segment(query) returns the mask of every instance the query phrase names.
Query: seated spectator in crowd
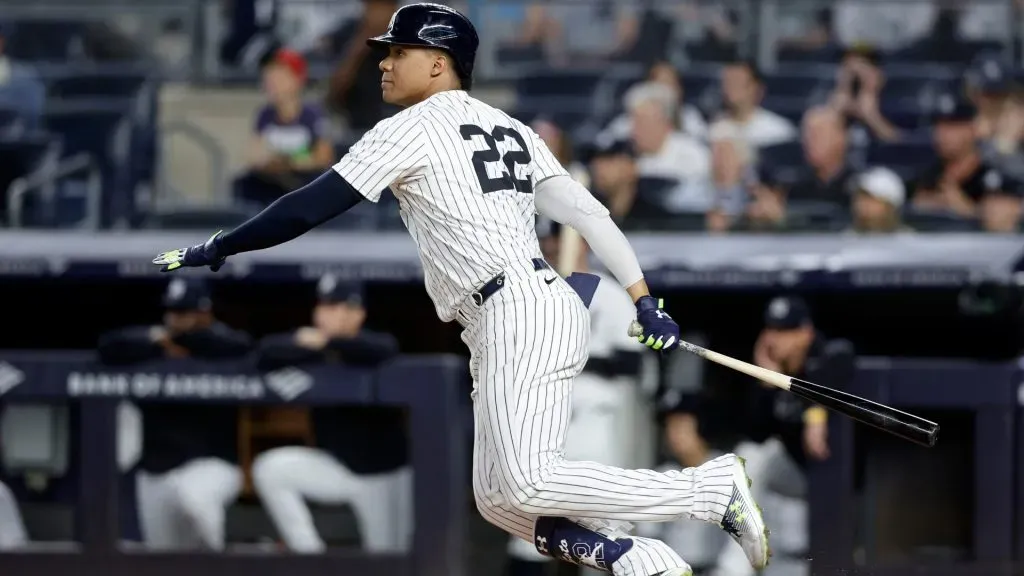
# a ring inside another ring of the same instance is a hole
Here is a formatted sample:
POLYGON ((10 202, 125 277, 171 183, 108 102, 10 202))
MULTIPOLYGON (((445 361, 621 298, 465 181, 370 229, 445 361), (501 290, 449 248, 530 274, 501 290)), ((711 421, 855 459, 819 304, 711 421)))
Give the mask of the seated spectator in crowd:
POLYGON ((327 119, 318 108, 303 101, 303 88, 306 81, 307 64, 300 54, 287 50, 279 50, 263 69, 263 84, 269 103, 258 112, 250 142, 248 157, 250 171, 235 182, 236 195, 242 200, 264 206, 269 204, 284 194, 303 185, 320 174, 334 163, 333 147, 329 139, 327 119))
POLYGON ((755 159, 753 150, 735 125, 727 124, 716 124, 710 133, 711 151, 711 176, 708 183, 713 204, 707 215, 706 223, 708 230, 716 232, 726 231, 743 213, 747 206, 756 176, 754 172, 755 159))
POLYGON ((544 54, 548 63, 558 66, 599 63, 626 57, 633 51, 639 37, 641 15, 637 6, 629 3, 597 3, 578 0, 558 3, 544 2, 532 2, 528 8, 520 46, 537 46, 544 54))
POLYGON ((962 96, 955 94, 943 94, 938 99, 933 115, 933 140, 936 156, 934 162, 925 168, 915 182, 913 188, 912 204, 915 208, 938 211, 945 211, 965 217, 974 217, 977 213, 977 203, 985 193, 984 177, 990 168, 983 161, 975 142, 976 108, 962 96))
POLYGON ((885 75, 879 65, 880 54, 874 49, 858 46, 847 50, 837 69, 836 86, 830 98, 830 104, 843 113, 848 120, 864 128, 874 139, 887 142, 898 140, 901 132, 885 118, 880 109, 880 98, 885 85, 885 75))
POLYGON ((849 207, 849 182, 853 172, 847 161, 848 138, 844 119, 836 109, 826 106, 812 108, 805 113, 802 124, 802 144, 806 165, 801 176, 789 188, 787 194, 787 202, 802 201, 809 201, 835 204, 844 208, 849 207))
POLYGON ((362 0, 363 12, 355 29, 348 39, 343 55, 329 78, 325 103, 330 111, 344 115, 348 128, 358 137, 382 120, 398 111, 398 107, 384 103, 381 97, 379 63, 381 59, 374 49, 367 45, 366 39, 384 33, 394 12, 399 8, 397 0, 362 0))
POLYGON ((765 93, 764 78, 753 62, 740 60, 730 63, 723 68, 721 75, 721 86, 723 101, 723 111, 713 123, 725 123, 735 125, 742 133, 749 144, 757 148, 794 140, 798 133, 791 122, 777 113, 767 110, 761 106, 765 93))
POLYGON ((571 176, 586 187, 590 187, 590 179, 586 167, 574 159, 574 147, 569 135, 559 126, 547 119, 540 118, 534 120, 531 124, 531 128, 538 134, 558 160, 571 176))
POLYGON ((975 129, 977 138, 984 140, 992 139, 996 133, 1005 110, 1009 104, 1009 97, 1012 90, 1013 78, 1012 68, 998 55, 984 54, 975 59, 964 74, 964 88, 968 99, 977 109, 976 125, 975 129))
POLYGON ((852 211, 852 225, 850 232, 860 234, 884 234, 911 231, 901 222, 901 212, 906 196, 905 185, 901 178, 892 170, 882 167, 875 167, 859 173, 852 181, 853 186, 852 211))
MULTIPOLYGON (((289 446, 271 449, 259 455, 253 465, 253 481, 257 495, 289 550, 302 553, 322 553, 326 547, 313 522, 308 503, 351 506, 357 519, 364 549, 375 552, 406 552, 411 542, 412 524, 412 478, 404 413, 400 407, 340 406, 315 407, 310 411, 317 447, 289 446)), ((322 277, 317 287, 319 300, 313 311, 313 326, 300 328, 293 333, 269 336, 261 342, 259 363, 263 369, 276 369, 286 366, 334 363, 375 368, 398 354, 397 342, 391 335, 371 332, 362 328, 366 316, 362 286, 337 281, 332 275, 322 277)))
POLYGON ((631 119, 632 140, 638 155, 639 176, 670 180, 684 187, 690 185, 702 186, 709 173, 710 157, 707 148, 697 140, 678 131, 675 124, 677 109, 674 95, 670 89, 658 83, 648 82, 636 88, 627 104, 631 119))
MULTIPOLYGON (((142 418, 142 452, 136 483, 140 527, 145 545, 155 549, 198 549, 223 550, 225 543, 225 509, 242 491, 243 475, 238 465, 237 423, 239 407, 228 404, 190 404, 155 402, 140 402, 139 407, 142 418)), ((127 328, 104 334, 99 341, 98 352, 101 362, 108 365, 128 365, 165 358, 190 358, 220 360, 243 357, 251 350, 251 338, 216 321, 212 313, 209 293, 203 282, 175 278, 168 285, 163 301, 165 309, 164 324, 160 326, 127 328)))
POLYGON ((786 198, 785 187, 774 170, 767 166, 759 166, 756 172, 756 176, 749 189, 751 194, 742 219, 737 223, 744 229, 755 231, 768 231, 780 229, 785 225, 786 211, 786 198))
POLYGON ((983 230, 995 233, 1016 233, 1020 231, 1022 211, 1022 197, 1024 197, 1024 184, 1019 180, 1008 176, 996 169, 989 169, 983 177, 982 182, 985 190, 978 205, 978 216, 983 230))
MULTIPOLYGON (((5 54, 5 32, 6 26, 0 26, 0 108, 12 110, 18 114, 19 124, 24 130, 38 129, 46 97, 45 87, 35 70, 27 64, 13 60, 5 54)), ((0 126, 0 132, 5 127, 0 126)))
MULTIPOLYGON (((677 69, 668 62, 658 62, 651 67, 646 81, 664 85, 672 91, 678 108, 676 128, 684 134, 702 141, 707 139, 707 123, 699 109, 692 105, 684 102, 684 89, 682 80, 677 69)), ((598 137, 613 138, 629 137, 631 130, 631 120, 628 113, 624 113, 615 118, 598 137)), ((640 83, 627 92, 624 99, 627 103, 633 99, 633 90, 639 90, 644 83, 640 83)))
POLYGON ((638 172, 636 156, 631 140, 616 140, 598 143, 589 162, 593 193, 608 207, 613 219, 624 228, 635 229, 637 223, 661 216, 664 212, 660 202, 660 197, 654 195, 659 191, 642 191, 638 172))

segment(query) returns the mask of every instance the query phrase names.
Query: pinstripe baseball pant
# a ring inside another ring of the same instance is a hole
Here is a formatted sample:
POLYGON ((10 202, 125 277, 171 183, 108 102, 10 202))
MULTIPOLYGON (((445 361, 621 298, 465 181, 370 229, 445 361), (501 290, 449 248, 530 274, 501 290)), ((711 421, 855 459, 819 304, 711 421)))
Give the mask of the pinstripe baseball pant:
MULTIPOLYGON (((461 337, 471 351, 470 369, 474 382, 473 396, 475 416, 474 492, 478 508, 485 520, 532 543, 537 516, 567 517, 590 529, 607 534, 615 527, 607 521, 634 522, 668 521, 683 517, 715 522, 723 516, 732 494, 732 475, 729 462, 712 461, 700 467, 661 473, 649 470, 627 470, 591 462, 565 461, 563 447, 570 418, 572 385, 588 358, 589 314, 574 290, 560 278, 546 283, 555 274, 526 267, 506 270, 505 286, 480 306, 468 300, 456 317, 465 329, 461 337)), ((634 537, 635 545, 614 567, 616 576, 649 576, 685 564, 670 548, 659 541, 634 537)))

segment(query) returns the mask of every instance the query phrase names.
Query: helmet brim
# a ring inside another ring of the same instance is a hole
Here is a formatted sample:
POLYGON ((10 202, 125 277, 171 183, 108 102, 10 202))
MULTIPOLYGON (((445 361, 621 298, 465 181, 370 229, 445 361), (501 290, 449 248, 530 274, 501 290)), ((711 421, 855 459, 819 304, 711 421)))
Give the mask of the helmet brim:
POLYGON ((378 48, 397 45, 416 47, 421 47, 445 49, 429 42, 421 40, 411 40, 407 38, 400 39, 388 34, 378 36, 367 39, 367 45, 378 48))

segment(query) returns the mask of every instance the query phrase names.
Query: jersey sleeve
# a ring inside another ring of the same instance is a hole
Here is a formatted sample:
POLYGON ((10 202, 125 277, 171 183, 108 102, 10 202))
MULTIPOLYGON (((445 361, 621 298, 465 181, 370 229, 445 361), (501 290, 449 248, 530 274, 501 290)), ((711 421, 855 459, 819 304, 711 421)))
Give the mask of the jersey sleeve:
POLYGON ((555 176, 569 176, 568 172, 557 159, 540 136, 528 126, 523 126, 525 131, 529 136, 529 142, 531 149, 532 164, 531 177, 531 183, 535 186, 542 181, 555 176))
POLYGON ((372 202, 377 202, 385 188, 410 180, 421 174, 426 165, 428 147, 423 144, 423 128, 414 117, 400 115, 383 120, 359 139, 342 159, 334 165, 333 169, 366 198, 372 202))

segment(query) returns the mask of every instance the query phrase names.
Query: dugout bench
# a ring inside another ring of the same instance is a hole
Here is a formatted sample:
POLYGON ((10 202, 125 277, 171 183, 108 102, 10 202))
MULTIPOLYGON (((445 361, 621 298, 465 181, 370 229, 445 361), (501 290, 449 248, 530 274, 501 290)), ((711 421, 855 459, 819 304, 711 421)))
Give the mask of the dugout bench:
POLYGON ((156 553, 120 547, 118 469, 116 459, 116 404, 124 398, 187 402, 242 402, 250 404, 290 404, 247 362, 207 362, 191 360, 162 360, 129 367, 110 368, 98 364, 91 352, 0 352, 6 374, 16 374, 19 381, 3 394, 6 400, 36 402, 79 400, 81 404, 79 429, 76 435, 81 459, 76 516, 79 545, 71 552, 34 551, 0 554, 0 573, 69 575, 80 572, 118 576, 158 576, 246 574, 254 576, 378 575, 383 576, 460 576, 464 575, 468 481, 466 440, 461 415, 464 410, 467 374, 464 360, 454 356, 403 356, 375 371, 333 366, 302 367, 309 388, 291 401, 297 404, 383 404, 407 406, 410 416, 411 455, 414 472, 414 532, 411 556, 370 554, 357 550, 334 550, 322 555, 295 555, 284 553, 156 553))

